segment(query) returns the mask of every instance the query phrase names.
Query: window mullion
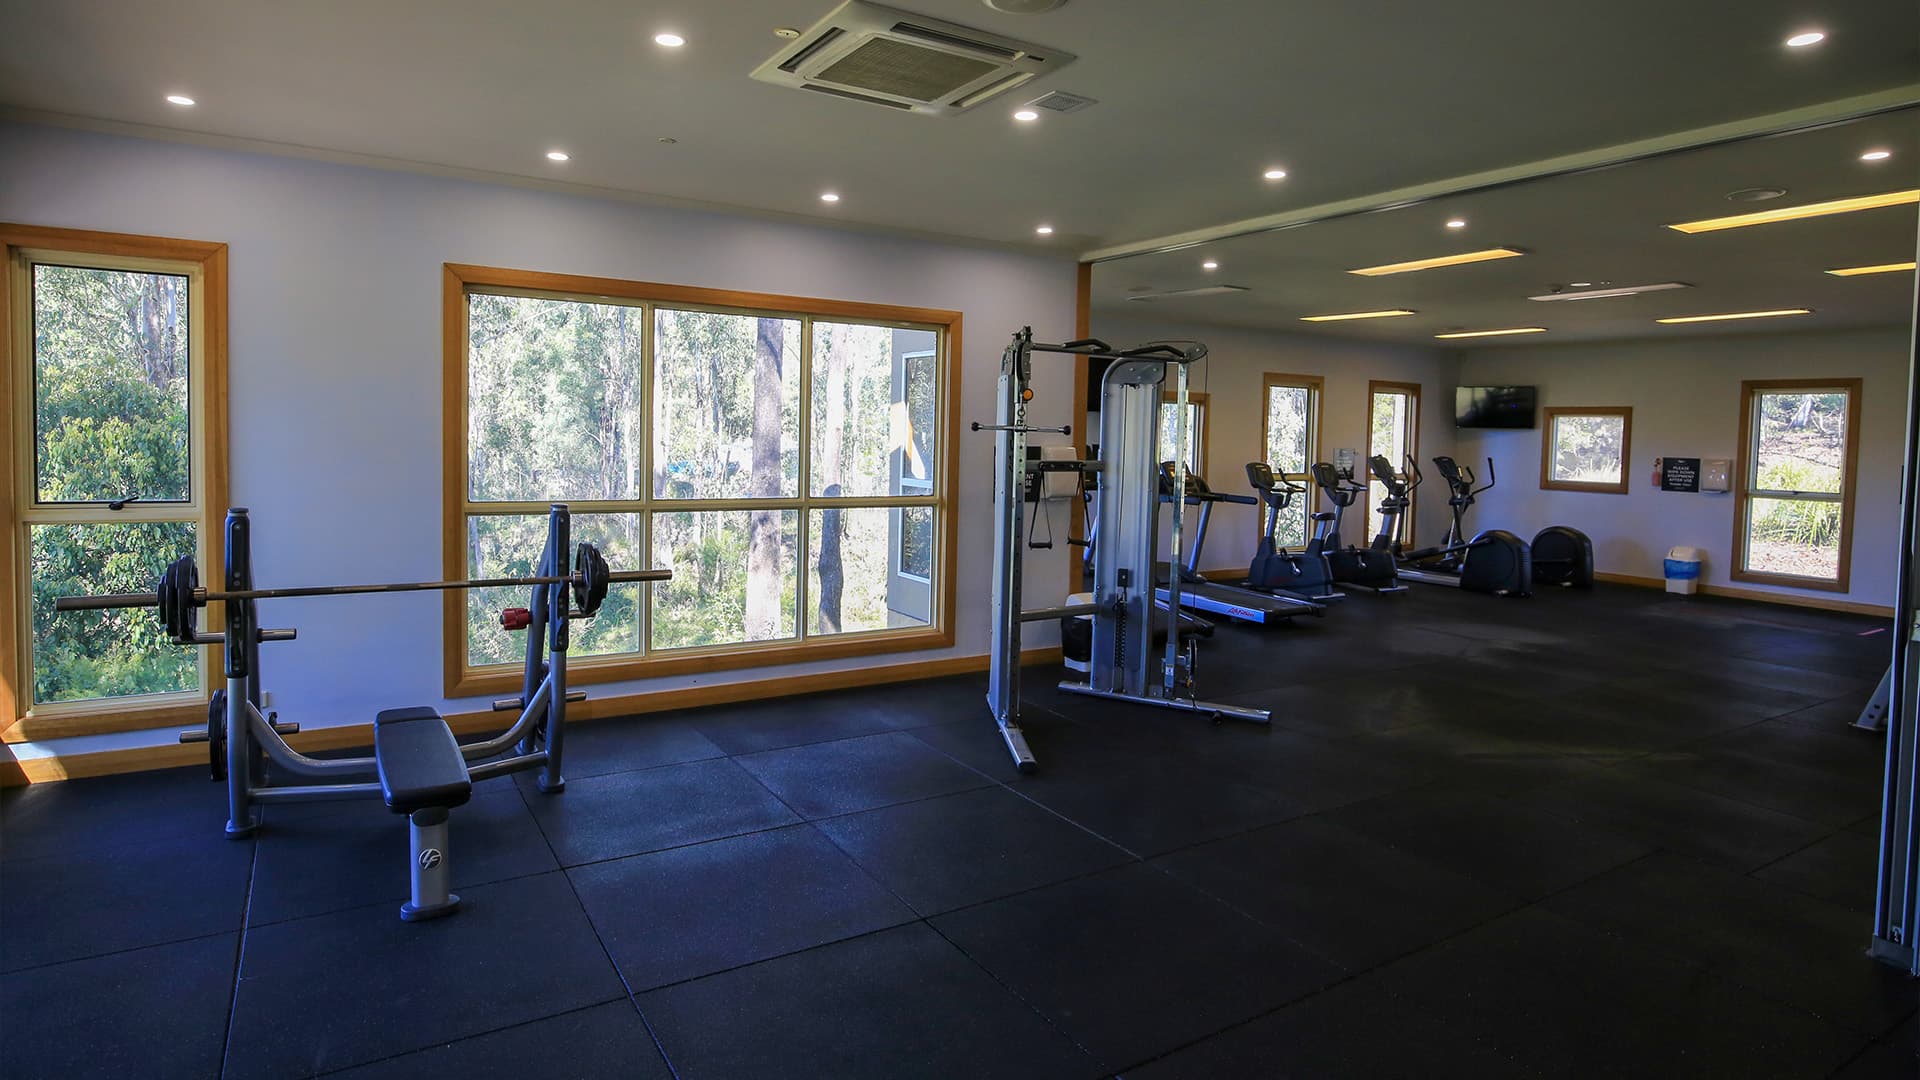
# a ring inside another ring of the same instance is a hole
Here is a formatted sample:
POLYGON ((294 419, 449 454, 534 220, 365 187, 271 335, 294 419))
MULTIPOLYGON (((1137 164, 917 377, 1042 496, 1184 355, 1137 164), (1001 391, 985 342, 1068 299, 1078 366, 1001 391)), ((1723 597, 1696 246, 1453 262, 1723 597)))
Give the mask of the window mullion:
POLYGON ((804 641, 808 635, 808 568, 811 540, 812 483, 811 439, 812 417, 812 353, 814 334, 814 319, 804 315, 801 319, 800 337, 801 365, 796 439, 797 447, 796 583, 795 640, 804 641))

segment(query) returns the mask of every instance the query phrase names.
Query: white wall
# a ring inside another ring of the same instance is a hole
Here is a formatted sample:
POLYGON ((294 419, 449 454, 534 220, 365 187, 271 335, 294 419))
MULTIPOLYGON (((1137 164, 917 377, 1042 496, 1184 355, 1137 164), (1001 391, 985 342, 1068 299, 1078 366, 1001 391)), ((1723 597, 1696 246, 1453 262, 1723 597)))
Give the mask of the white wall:
MULTIPOLYGON (((781 222, 669 209, 441 178, 22 125, 0 125, 0 221, 179 237, 230 244, 230 354, 232 499, 254 510, 257 578, 262 584, 426 579, 441 576, 441 265, 452 262, 956 310, 964 312, 961 419, 991 420, 999 356, 1009 332, 1029 323, 1042 338, 1070 338, 1074 323, 1073 263, 781 222)), ((262 608, 269 625, 298 625, 300 641, 269 650, 266 681, 282 711, 310 725, 369 721, 377 708, 424 703, 473 708, 443 701, 439 598, 415 594, 352 599, 279 601, 262 608)), ((782 674, 983 653, 988 645, 992 440, 964 434, 960 459, 957 639, 952 651, 790 666, 782 674)), ((768 676, 764 668, 597 687, 595 695, 768 676)), ((1042 372, 1041 400, 1059 403, 1058 416, 1037 409, 1036 422, 1069 422, 1071 372, 1042 372)), ((1034 560, 1036 595, 1064 586, 1065 560, 1034 560)))
MULTIPOLYGON (((1455 361, 1440 349, 1358 342, 1232 327, 1156 322, 1095 312, 1091 332, 1118 347, 1161 338, 1202 340, 1210 355, 1191 375, 1190 389, 1210 394, 1205 480, 1217 490, 1250 495, 1244 465, 1263 456, 1263 376, 1268 372, 1321 376, 1324 380, 1321 415, 1320 459, 1332 461, 1337 448, 1354 448, 1364 472, 1369 379, 1420 384, 1423 408, 1419 420, 1419 450, 1423 459, 1450 452, 1453 438, 1451 403, 1455 361)), ((1216 511, 1201 568, 1215 570, 1248 566, 1261 525, 1257 507, 1222 504, 1216 511)), ((1417 507, 1416 539, 1424 541, 1444 533, 1445 499, 1423 498, 1417 507)), ((1366 544, 1366 514, 1357 500, 1342 525, 1348 543, 1366 544)))
POLYGON ((1705 549, 1704 583, 1832 598, 1833 593, 1729 581, 1733 540, 1733 497, 1726 495, 1661 492, 1650 481, 1654 457, 1735 458, 1737 449, 1741 381, 1749 379, 1851 377, 1864 379, 1849 600, 1890 605, 1894 599, 1898 537, 1898 497, 1903 447, 1909 339, 1903 328, 1833 333, 1781 333, 1649 342, 1483 348, 1462 353, 1460 383, 1538 385, 1540 406, 1631 406, 1633 415, 1629 492, 1624 495, 1540 490, 1541 430, 1461 431, 1456 440, 1457 457, 1471 463, 1492 454, 1503 478, 1496 489, 1480 497, 1468 519, 1469 529, 1504 528, 1528 538, 1546 524, 1568 524, 1592 537, 1597 570, 1658 579, 1668 547, 1684 544, 1705 549))

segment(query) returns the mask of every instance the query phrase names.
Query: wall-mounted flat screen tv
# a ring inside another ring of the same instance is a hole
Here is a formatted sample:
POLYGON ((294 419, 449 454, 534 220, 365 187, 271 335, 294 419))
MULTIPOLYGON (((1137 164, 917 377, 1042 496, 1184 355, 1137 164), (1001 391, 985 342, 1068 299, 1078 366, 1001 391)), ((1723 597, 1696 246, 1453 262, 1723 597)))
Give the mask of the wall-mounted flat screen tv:
POLYGON ((1536 407, 1536 386, 1458 386, 1456 390, 1456 427, 1464 428, 1529 429, 1535 427, 1536 407))

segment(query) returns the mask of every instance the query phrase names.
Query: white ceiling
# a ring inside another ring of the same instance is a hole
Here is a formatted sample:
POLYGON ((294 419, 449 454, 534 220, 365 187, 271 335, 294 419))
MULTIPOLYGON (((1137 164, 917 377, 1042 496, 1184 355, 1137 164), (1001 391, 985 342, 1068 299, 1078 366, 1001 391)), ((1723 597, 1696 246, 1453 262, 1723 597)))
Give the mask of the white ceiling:
POLYGON ((1576 5, 1434 0, 1075 0, 1045 16, 1004 15, 975 0, 899 0, 906 8, 1070 51, 1080 58, 1017 99, 1060 88, 1100 100, 1086 112, 1015 126, 1009 99, 949 120, 903 114, 752 82, 747 74, 776 49, 775 26, 810 26, 835 0, 331 0, 303 3, 233 0, 0 0, 0 104, 33 119, 56 114, 239 138, 1054 250, 1069 254, 1920 82, 1920 6, 1909 0, 1616 0, 1576 5), (1784 50, 1787 34, 1817 24, 1831 37, 1813 50, 1784 50), (669 52, 650 41, 663 28, 684 34, 689 44, 669 52), (168 92, 199 99, 191 111, 164 104, 168 92), (1258 178, 1273 163, 1291 171, 1280 184, 1258 178), (574 155, 564 166, 543 160, 553 146, 574 155), (829 209, 816 196, 830 186, 845 198, 829 209), (1031 231, 1042 220, 1059 230, 1043 243, 1031 231))
POLYGON ((1273 328, 1355 339, 1480 348, 1502 344, 1903 324, 1911 315, 1915 282, 1910 272, 1841 279, 1823 270, 1914 260, 1917 209, 1911 205, 1694 235, 1681 234, 1664 225, 1853 196, 1920 188, 1920 108, 1858 121, 1679 153, 1625 166, 1556 178, 1095 265, 1093 300, 1097 312, 1273 328), (1527 252, 1522 257, 1380 277, 1355 276, 1351 269, 1504 246, 1527 252), (1575 281, 1610 281, 1615 287, 1681 281, 1692 287, 1623 298, 1541 303, 1526 298, 1575 281), (1812 316, 1680 326, 1659 326, 1658 317, 1811 307, 1812 316), (1215 284, 1247 285, 1247 293, 1132 302, 1135 289, 1174 290, 1215 284), (1337 323, 1303 324, 1303 315, 1408 308, 1417 316, 1337 323), (1549 333, 1443 342, 1433 336, 1453 329, 1546 327, 1549 333), (1758 186, 1786 188, 1787 196, 1760 203, 1729 203, 1726 193, 1758 186), (1892 159, 1866 164, 1859 156, 1868 149, 1890 149, 1892 159), (1469 222, 1464 230, 1445 228, 1453 217, 1469 222), (1218 261, 1218 271, 1203 271, 1205 259, 1218 261))

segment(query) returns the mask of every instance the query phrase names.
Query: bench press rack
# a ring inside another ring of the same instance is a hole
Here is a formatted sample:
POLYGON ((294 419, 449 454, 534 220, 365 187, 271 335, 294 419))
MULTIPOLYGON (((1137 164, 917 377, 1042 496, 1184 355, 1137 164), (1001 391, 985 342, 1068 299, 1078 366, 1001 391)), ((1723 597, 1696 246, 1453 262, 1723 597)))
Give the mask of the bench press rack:
POLYGON ((56 611, 155 606, 172 640, 181 645, 225 646, 226 687, 212 695, 207 729, 182 732, 181 742, 208 742, 212 777, 228 784, 229 838, 249 837, 260 825, 256 804, 382 798, 391 811, 407 815, 412 850, 411 897, 400 913, 407 922, 432 918, 455 911, 460 899, 451 892, 447 841, 449 811, 469 800, 473 781, 537 768, 543 793, 563 791, 562 754, 566 703, 586 698, 566 686, 570 621, 595 615, 612 582, 665 581, 672 575, 666 570, 612 572, 592 544, 579 544, 571 570, 562 561, 571 546, 569 508, 557 502, 550 507, 546 547, 533 577, 255 590, 252 582, 250 520, 246 508, 231 508, 225 521, 224 591, 201 589, 190 556, 169 566, 154 593, 58 598, 56 611), (262 642, 295 640, 297 631, 260 627, 256 601, 267 598, 475 588, 531 584, 530 607, 503 612, 502 627, 529 630, 521 695, 492 702, 495 711, 519 710, 517 720, 496 736, 462 744, 434 707, 386 709, 375 718, 373 757, 312 758, 293 749, 284 738, 300 729, 264 712, 258 648, 262 642), (194 609, 213 601, 224 602, 224 632, 202 632, 194 609), (280 783, 269 773, 269 764, 300 782, 280 783))

